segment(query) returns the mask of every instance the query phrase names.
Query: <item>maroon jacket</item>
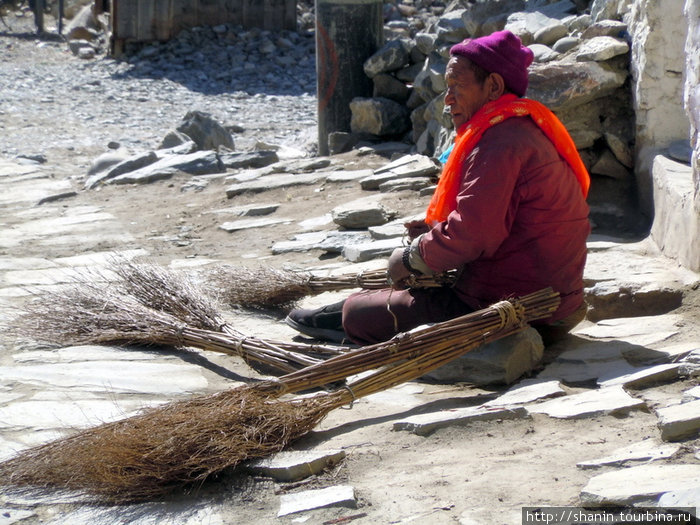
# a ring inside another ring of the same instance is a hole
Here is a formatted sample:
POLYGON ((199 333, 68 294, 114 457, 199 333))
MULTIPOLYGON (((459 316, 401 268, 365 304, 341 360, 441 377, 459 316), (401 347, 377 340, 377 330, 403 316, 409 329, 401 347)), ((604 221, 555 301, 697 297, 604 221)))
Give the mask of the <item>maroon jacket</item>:
POLYGON ((522 295, 550 286, 563 297, 560 307, 547 322, 554 322, 571 314, 581 305, 583 298, 583 272, 586 259, 586 240, 590 230, 588 218, 589 210, 573 172, 538 126, 528 117, 516 117, 507 120, 487 130, 466 160, 455 212, 421 238, 419 246, 420 254, 428 267, 437 272, 465 267, 455 289, 460 298, 472 308, 482 308, 504 298, 522 295))

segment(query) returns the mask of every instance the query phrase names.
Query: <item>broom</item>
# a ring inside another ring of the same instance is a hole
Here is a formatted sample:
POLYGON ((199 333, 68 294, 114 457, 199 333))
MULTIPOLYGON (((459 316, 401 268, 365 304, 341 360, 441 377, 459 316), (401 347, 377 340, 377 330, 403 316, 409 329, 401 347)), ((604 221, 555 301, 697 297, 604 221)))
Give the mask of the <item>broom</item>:
MULTIPOLYGON (((367 270, 357 273, 350 273, 338 275, 320 275, 307 271, 297 271, 267 267, 251 268, 243 267, 217 266, 208 276, 208 284, 221 295, 222 299, 230 305, 254 308, 290 308, 304 297, 330 291, 337 291, 356 288, 369 289, 378 289, 390 287, 385 269, 367 270)), ((451 271, 429 276, 421 276, 411 275, 405 284, 411 288, 428 288, 454 285, 458 273, 451 271)))
POLYGON ((548 289, 517 299, 502 302, 485 309, 446 322, 400 334, 389 341, 365 347, 334 357, 323 363, 254 386, 244 386, 214 395, 202 396, 147 410, 136 416, 82 431, 70 437, 27 450, 0 464, 0 484, 17 488, 54 488, 90 494, 102 501, 113 503, 142 501, 160 497, 175 489, 199 484, 213 475, 250 459, 264 457, 278 451, 307 433, 332 410, 362 397, 416 378, 481 345, 521 330, 527 322, 551 316, 558 306, 560 296, 548 289), (315 384, 325 384, 346 374, 375 369, 379 370, 334 392, 289 399, 275 399, 282 394, 315 384))
POLYGON ((125 344, 164 345, 178 348, 191 347, 239 356, 247 362, 258 363, 286 373, 321 362, 325 356, 340 354, 344 349, 332 346, 268 341, 244 335, 231 327, 215 309, 214 302, 194 281, 183 274, 151 264, 116 259, 103 271, 88 271, 76 273, 70 286, 59 291, 44 293, 35 300, 23 305, 20 315, 10 323, 8 330, 17 336, 58 344, 125 344))

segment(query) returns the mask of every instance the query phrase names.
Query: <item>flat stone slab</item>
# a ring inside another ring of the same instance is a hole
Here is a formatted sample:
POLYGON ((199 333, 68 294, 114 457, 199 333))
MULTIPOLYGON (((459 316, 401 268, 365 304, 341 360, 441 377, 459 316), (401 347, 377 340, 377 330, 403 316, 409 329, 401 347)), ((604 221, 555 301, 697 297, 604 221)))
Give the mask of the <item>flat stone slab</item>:
POLYGON ((546 398, 562 396, 566 393, 557 380, 541 380, 536 378, 522 380, 496 399, 484 403, 484 407, 498 406, 505 407, 515 405, 526 404, 546 398))
POLYGON ((608 361, 576 362, 570 361, 561 361, 557 359, 540 372, 537 377, 542 380, 547 379, 557 379, 569 384, 582 384, 597 381, 599 377, 607 375, 613 377, 627 376, 639 369, 631 365, 625 359, 619 359, 608 361))
POLYGON ((401 238, 390 238, 377 241, 357 244, 345 247, 342 252, 343 256, 350 261, 355 262, 362 262, 381 257, 386 257, 390 255, 395 248, 401 247, 401 238))
POLYGON ((318 474, 324 470, 336 464, 345 458, 346 454, 343 450, 312 450, 308 451, 283 451, 271 457, 252 462, 247 465, 248 469, 257 474, 268 476, 281 481, 294 481, 318 474))
POLYGON ((657 464, 631 467, 605 473, 592 478, 582 490, 579 497, 582 504, 595 506, 606 505, 618 505, 622 506, 643 505, 655 506, 660 495, 669 492, 700 488, 700 464, 661 465, 657 464))
POLYGON ((684 321, 682 316, 675 314, 668 314, 664 315, 600 320, 596 325, 582 328, 574 331, 575 334, 590 337, 596 339, 623 339, 627 342, 644 346, 661 342, 678 333, 678 328, 684 321))
POLYGON ((15 401, 5 406, 0 406, 0 428, 15 431, 24 429, 32 431, 71 428, 85 428, 112 421, 119 420, 134 414, 146 406, 154 406, 162 402, 149 402, 142 398, 134 399, 96 399, 91 397, 80 399, 74 395, 73 399, 49 400, 41 399, 41 395, 26 401, 15 401))
POLYGON ((680 445, 660 444, 651 438, 613 450, 609 455, 604 457, 577 463, 577 467, 583 469, 592 469, 604 467, 622 467, 634 462, 650 462, 670 458, 680 450, 680 445))
POLYGON ((228 198, 248 192, 255 193, 281 188, 299 185, 311 185, 325 180, 325 174, 319 173, 307 173, 291 174, 285 173, 283 174, 276 174, 263 176, 249 182, 243 182, 229 186, 226 190, 226 194, 228 198))
POLYGON ((230 233, 236 231, 259 228, 284 223, 291 223, 293 219, 283 218, 265 218, 247 219, 243 219, 222 223, 219 228, 230 233))
POLYGON ((6 383, 14 381, 42 386, 62 387, 82 391, 130 392, 160 394, 179 394, 201 391, 209 385, 200 368, 195 365, 178 363, 136 362, 113 360, 102 360, 94 362, 57 363, 0 367, 0 375, 6 383))
POLYGON ((700 342, 688 342, 662 346, 658 348, 651 348, 639 346, 632 346, 622 351, 623 357, 632 363, 652 365, 651 364, 674 362, 686 356, 694 351, 700 351, 700 342))
POLYGON ((509 408, 493 407, 467 407, 465 408, 418 415, 393 423, 393 430, 406 430, 418 435, 425 436, 440 428, 455 426, 463 426, 475 421, 487 421, 497 419, 519 419, 527 416, 527 411, 522 407, 509 408))
POLYGON ((644 368, 628 374, 620 375, 608 373, 601 375, 598 379, 598 384, 603 387, 619 385, 631 388, 641 389, 658 383, 671 381, 678 377, 678 373, 681 363, 668 363, 644 368))
POLYGON ((361 170, 344 170, 329 172, 326 177, 327 182, 348 182, 360 180, 364 179, 373 175, 373 170, 369 169, 363 169, 361 170))
POLYGON ((695 436, 700 432, 700 400, 688 402, 659 409, 656 412, 658 419, 658 426, 661 432, 661 437, 666 441, 676 441, 695 436))
POLYGON ((280 509, 277 515, 279 517, 320 508, 333 507, 342 507, 357 508, 357 503, 353 487, 349 485, 339 485, 322 489, 305 491, 292 494, 282 495, 280 499, 280 509))
POLYGON ((211 211, 205 212, 207 214, 212 214, 229 215, 245 217, 262 216, 269 215, 277 211, 280 205, 279 203, 256 203, 252 204, 219 209, 211 211))
POLYGON ((601 415, 614 415, 635 410, 646 409, 646 405, 643 401, 631 396, 620 386, 614 386, 566 396, 527 407, 529 413, 541 413, 556 418, 571 419, 589 417, 601 415))

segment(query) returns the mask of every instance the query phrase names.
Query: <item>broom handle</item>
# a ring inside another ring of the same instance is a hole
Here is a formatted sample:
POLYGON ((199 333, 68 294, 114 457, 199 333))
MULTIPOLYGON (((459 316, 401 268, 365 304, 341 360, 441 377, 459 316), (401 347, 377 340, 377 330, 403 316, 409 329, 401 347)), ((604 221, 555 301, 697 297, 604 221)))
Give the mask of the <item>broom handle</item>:
MULTIPOLYGON (((434 326, 399 334, 388 342, 367 346, 332 358, 328 360, 281 377, 277 380, 260 385, 261 388, 284 393, 296 392, 323 385, 346 378, 354 374, 408 359, 414 359, 433 350, 437 352, 445 348, 462 348, 466 337, 467 345, 476 340, 476 346, 487 341, 490 333, 505 328, 512 329, 503 322, 503 318, 495 307, 488 308, 459 317, 434 326)), ((524 323, 550 316, 559 305, 559 295, 548 288, 523 297, 510 303, 522 308, 521 316, 514 322, 519 329, 524 323)))

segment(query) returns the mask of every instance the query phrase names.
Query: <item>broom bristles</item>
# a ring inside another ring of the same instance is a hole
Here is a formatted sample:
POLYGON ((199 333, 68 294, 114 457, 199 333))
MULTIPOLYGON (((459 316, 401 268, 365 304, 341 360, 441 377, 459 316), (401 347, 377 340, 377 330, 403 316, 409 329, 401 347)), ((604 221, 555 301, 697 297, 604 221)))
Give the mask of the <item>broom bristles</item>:
MULTIPOLYGON (((219 266, 210 272, 207 279, 210 287, 227 303, 234 306, 265 309, 270 308, 288 309, 294 306, 304 297, 330 291, 339 291, 357 288, 368 289, 389 288, 385 269, 367 270, 356 273, 350 273, 338 275, 320 275, 307 271, 297 271, 266 267, 255 268, 219 266)), ((412 288, 427 288, 453 285, 456 279, 456 272, 446 272, 432 276, 412 276, 407 285, 412 288)))
POLYGON ((272 403, 269 395, 247 387, 241 387, 218 394, 198 397, 147 410, 136 416, 85 430, 66 438, 20 452, 17 456, 0 464, 0 478, 2 484, 24 489, 56 488, 94 496, 97 500, 113 503, 122 503, 149 500, 163 496, 176 488, 198 485, 212 475, 249 459, 264 457, 281 450, 290 442, 308 433, 334 406, 328 398, 306 398, 304 402, 276 400, 272 403))

